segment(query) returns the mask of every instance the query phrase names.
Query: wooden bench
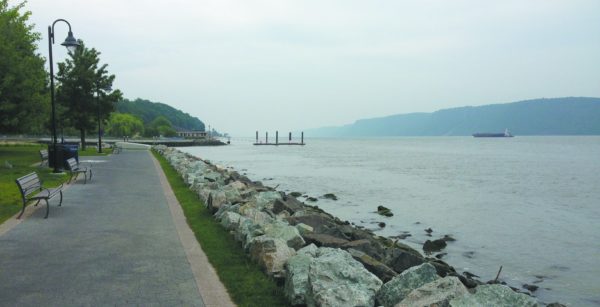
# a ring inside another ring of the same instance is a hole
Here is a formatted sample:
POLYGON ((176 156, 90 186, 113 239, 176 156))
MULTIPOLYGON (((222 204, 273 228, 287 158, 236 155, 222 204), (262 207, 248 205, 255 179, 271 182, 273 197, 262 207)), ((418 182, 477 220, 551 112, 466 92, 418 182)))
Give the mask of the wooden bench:
POLYGON ((58 206, 61 206, 63 197, 62 189, 63 185, 61 185, 55 188, 44 188, 36 172, 33 172, 29 174, 19 178, 16 181, 20 191, 23 203, 23 207, 20 214, 17 218, 21 218, 25 210, 25 207, 28 202, 33 200, 37 200, 35 206, 37 206, 42 199, 46 202, 46 211, 45 218, 47 218, 49 213, 49 200, 58 194, 60 194, 60 202, 58 206))
POLYGON ((46 149, 39 151, 41 159, 40 167, 44 165, 44 164, 48 166, 48 158, 49 160, 48 150, 44 150, 46 149))
POLYGON ((92 172, 91 168, 83 167, 79 165, 75 158, 70 158, 66 160, 68 167, 68 168, 70 172, 70 178, 68 182, 70 183, 73 178, 74 175, 76 181, 78 176, 81 173, 85 174, 84 175, 84 184, 87 183, 87 174, 89 171, 89 179, 91 180, 92 176, 92 172))

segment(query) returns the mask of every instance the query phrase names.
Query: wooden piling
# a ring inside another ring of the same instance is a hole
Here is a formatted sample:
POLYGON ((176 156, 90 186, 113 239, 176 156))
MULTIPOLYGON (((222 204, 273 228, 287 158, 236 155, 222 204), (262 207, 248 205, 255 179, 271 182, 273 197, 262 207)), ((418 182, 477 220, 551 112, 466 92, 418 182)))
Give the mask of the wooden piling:
POLYGON ((276 140, 275 144, 278 145, 278 131, 276 131, 276 140))
POLYGON ((301 144, 304 144, 304 140, 303 142, 304 138, 304 132, 301 132, 301 144))
POLYGON ((259 133, 260 132, 256 131, 256 143, 258 143, 259 133))

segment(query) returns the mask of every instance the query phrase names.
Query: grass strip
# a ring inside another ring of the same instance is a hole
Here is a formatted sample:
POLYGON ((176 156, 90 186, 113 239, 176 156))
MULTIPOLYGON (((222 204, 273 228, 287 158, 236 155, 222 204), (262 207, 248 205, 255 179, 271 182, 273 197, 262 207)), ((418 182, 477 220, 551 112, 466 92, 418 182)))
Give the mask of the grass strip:
POLYGON ((52 169, 47 167, 31 166, 40 162, 39 150, 48 148, 46 145, 24 143, 16 144, 12 144, 0 144, 0 224, 8 219, 21 210, 22 206, 22 201, 20 193, 15 181, 18 178, 34 171, 37 172, 45 188, 54 187, 67 180, 67 174, 56 175, 58 174, 52 174, 52 169))
POLYGON ((260 267, 249 259, 239 242, 235 241, 232 235, 217 222, 203 204, 164 157, 152 150, 154 156, 159 162, 173 190, 175 195, 182 207, 188 223, 202 247, 210 262, 227 289, 233 301, 239 306, 255 306, 259 307, 272 306, 289 306, 283 294, 283 289, 271 278, 261 271, 260 267))

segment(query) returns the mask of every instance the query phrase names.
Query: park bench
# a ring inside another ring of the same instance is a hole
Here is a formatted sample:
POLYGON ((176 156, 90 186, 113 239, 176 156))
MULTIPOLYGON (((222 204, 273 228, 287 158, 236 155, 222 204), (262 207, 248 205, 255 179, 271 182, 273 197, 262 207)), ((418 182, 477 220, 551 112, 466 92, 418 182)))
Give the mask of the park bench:
POLYGON ((113 147, 113 154, 119 154, 122 150, 122 148, 116 144, 114 144, 113 147))
POLYGON ((49 200, 58 194, 60 194, 60 202, 58 206, 61 206, 63 197, 62 189, 63 185, 61 185, 55 188, 44 188, 41 181, 35 171, 29 174, 19 178, 16 181, 20 191, 23 203, 23 207, 17 219, 21 218, 25 210, 25 207, 28 202, 35 200, 37 200, 35 206, 37 206, 42 199, 46 202, 46 211, 45 218, 47 218, 49 213, 49 200))
POLYGON ((40 167, 44 165, 48 165, 48 150, 44 150, 46 149, 39 151, 41 159, 40 167))
POLYGON ((79 165, 75 158, 69 158, 68 160, 67 158, 67 163, 70 173, 70 178, 68 182, 70 183, 73 178, 74 175, 76 181, 78 176, 81 173, 85 174, 84 175, 84 184, 87 183, 87 174, 89 171, 89 179, 91 180, 92 176, 92 172, 91 168, 83 167, 79 165))

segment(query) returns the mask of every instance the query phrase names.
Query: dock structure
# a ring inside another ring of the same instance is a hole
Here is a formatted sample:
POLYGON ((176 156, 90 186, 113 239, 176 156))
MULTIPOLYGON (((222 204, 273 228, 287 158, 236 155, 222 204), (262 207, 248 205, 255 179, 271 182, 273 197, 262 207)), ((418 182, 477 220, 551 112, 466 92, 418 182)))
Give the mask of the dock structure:
POLYGON ((301 141, 299 142, 292 142, 292 134, 290 131, 288 137, 288 142, 279 142, 279 136, 278 131, 276 131, 275 136, 275 142, 273 143, 269 143, 268 134, 268 132, 265 132, 265 138, 264 142, 260 141, 259 140, 259 133, 260 132, 256 131, 256 140, 254 144, 252 145, 271 145, 275 146, 284 145, 301 145, 301 146, 305 145, 304 140, 304 134, 305 133, 301 132, 301 141))

